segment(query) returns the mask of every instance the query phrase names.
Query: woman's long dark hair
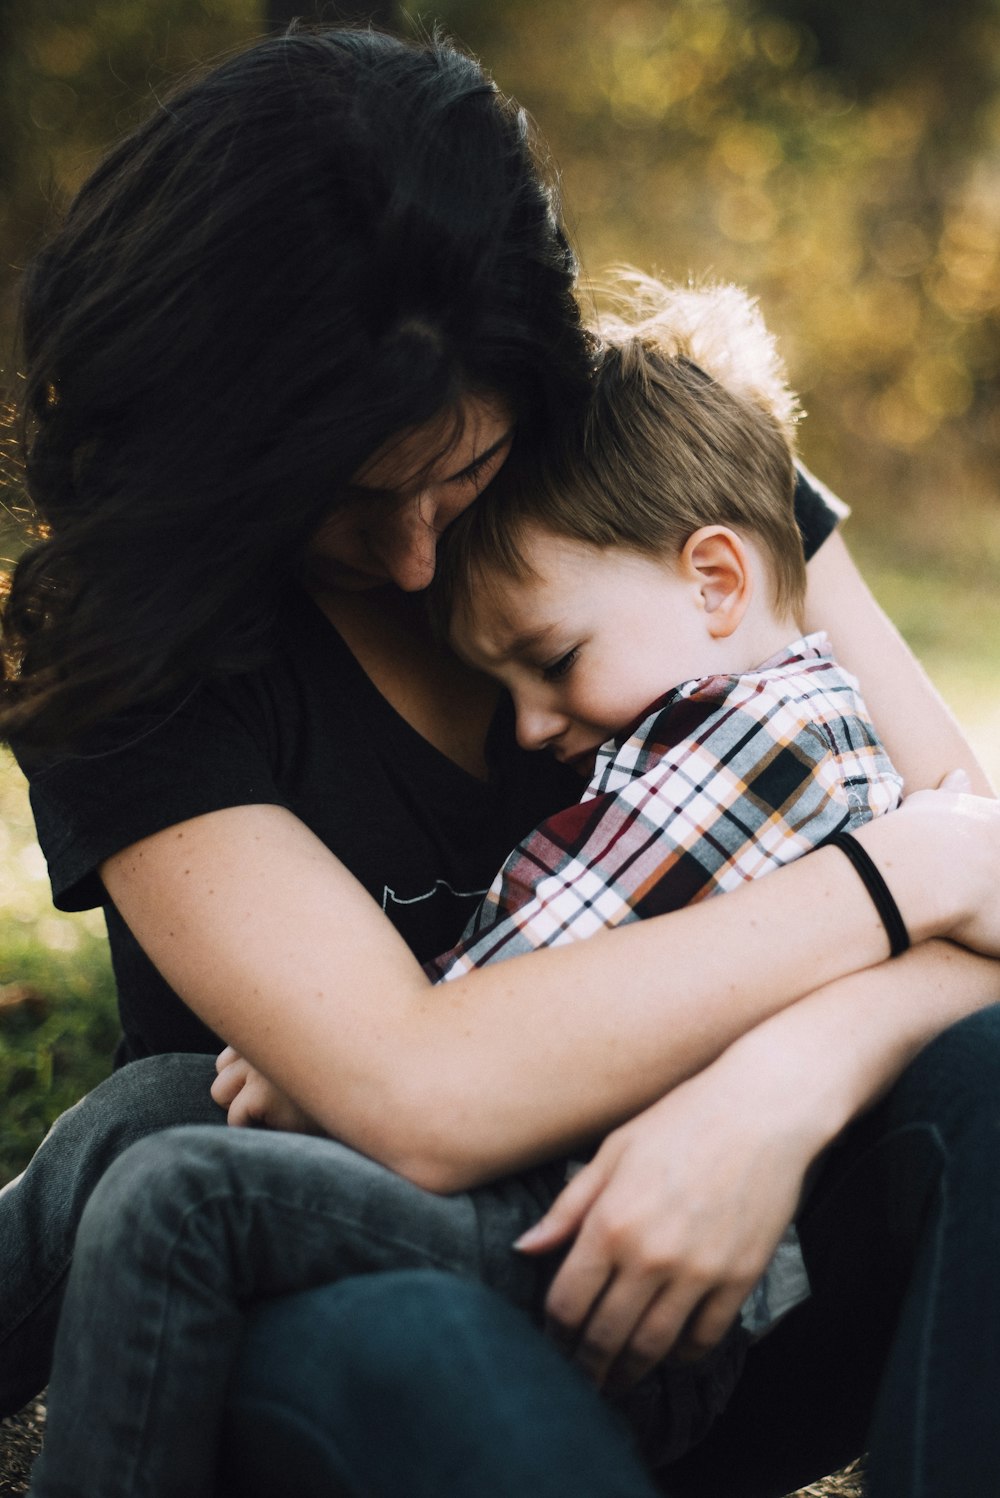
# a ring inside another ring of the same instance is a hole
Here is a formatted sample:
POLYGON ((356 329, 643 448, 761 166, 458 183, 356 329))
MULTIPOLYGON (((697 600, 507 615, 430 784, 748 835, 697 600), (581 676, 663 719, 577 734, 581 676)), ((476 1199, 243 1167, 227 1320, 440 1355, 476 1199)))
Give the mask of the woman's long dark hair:
POLYGON ((427 421, 467 391, 498 394, 511 404, 522 438, 574 400, 586 378, 589 348, 573 295, 574 262, 531 148, 526 120, 467 57, 443 43, 411 44, 371 31, 300 32, 254 45, 161 104, 151 119, 114 149, 78 194, 60 231, 29 267, 23 293, 22 338, 27 371, 22 430, 29 492, 43 529, 14 572, 6 602, 0 732, 27 747, 68 745, 113 712, 215 670, 244 670, 262 657, 280 592, 348 476, 392 435, 427 421))

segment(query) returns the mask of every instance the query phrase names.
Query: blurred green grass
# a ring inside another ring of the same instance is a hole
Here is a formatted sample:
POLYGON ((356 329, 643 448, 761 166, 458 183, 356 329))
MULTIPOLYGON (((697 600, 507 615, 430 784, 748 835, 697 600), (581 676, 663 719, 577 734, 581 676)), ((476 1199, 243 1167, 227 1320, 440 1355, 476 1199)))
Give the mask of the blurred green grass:
POLYGON ((0 1099, 0 1184, 20 1171, 52 1120, 107 1074, 118 1031, 115 997, 102 915, 96 911, 70 917, 52 908, 43 857, 35 839, 24 781, 8 753, 0 749, 0 1099))
MULTIPOLYGON (((24 781, 9 755, 0 750, 0 1002, 5 994, 22 1001, 0 1011, 0 1183, 21 1169, 52 1119, 107 1074, 118 1030, 113 985, 101 914, 64 915, 52 909, 42 854, 35 842, 24 781)), ((957 568, 948 572, 891 556, 863 536, 851 540, 877 596, 922 658, 938 688, 961 721, 993 780, 1000 786, 1000 597, 983 576, 957 568)))

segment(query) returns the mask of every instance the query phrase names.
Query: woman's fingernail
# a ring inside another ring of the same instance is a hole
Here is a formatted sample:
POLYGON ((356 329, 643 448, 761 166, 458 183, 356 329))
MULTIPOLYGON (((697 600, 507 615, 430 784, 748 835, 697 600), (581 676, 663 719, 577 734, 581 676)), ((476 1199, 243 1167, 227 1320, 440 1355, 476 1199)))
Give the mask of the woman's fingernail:
POLYGON ((538 1242, 543 1241, 544 1235, 542 1230, 543 1224, 539 1223, 524 1232, 513 1242, 512 1247, 516 1250, 530 1249, 538 1242))
POLYGON ((971 781, 967 772, 960 767, 950 772, 941 783, 942 788, 957 792, 969 791, 971 787, 971 781))

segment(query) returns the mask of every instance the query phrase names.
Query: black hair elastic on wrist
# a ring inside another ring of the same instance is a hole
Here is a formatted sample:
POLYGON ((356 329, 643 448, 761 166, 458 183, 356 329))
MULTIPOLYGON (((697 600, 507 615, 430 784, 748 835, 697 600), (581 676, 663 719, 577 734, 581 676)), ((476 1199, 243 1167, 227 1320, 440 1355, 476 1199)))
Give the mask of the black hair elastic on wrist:
POLYGON ((886 931, 890 944, 890 956, 895 957, 906 951, 911 945, 910 937, 901 913, 883 877, 864 847, 852 836, 846 833, 838 832, 825 839, 821 846, 832 846, 841 850, 848 858, 864 885, 873 902, 886 931))

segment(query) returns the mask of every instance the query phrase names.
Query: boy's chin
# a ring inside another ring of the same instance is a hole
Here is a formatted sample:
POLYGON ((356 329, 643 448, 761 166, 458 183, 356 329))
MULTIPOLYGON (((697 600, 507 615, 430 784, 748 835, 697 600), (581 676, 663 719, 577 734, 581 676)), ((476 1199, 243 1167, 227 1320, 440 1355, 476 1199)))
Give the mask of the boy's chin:
POLYGON ((596 762, 597 749, 589 749, 575 755, 566 757, 562 762, 583 779, 589 781, 593 774, 596 762))

